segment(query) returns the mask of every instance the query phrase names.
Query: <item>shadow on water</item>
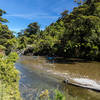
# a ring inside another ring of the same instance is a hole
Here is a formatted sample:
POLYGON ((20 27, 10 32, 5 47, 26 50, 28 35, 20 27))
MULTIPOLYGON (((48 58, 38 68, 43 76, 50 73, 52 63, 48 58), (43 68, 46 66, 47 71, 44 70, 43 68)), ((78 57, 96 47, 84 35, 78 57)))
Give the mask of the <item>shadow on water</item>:
POLYGON ((46 60, 48 60, 49 63, 53 63, 64 64, 69 64, 82 63, 87 63, 92 62, 90 60, 86 59, 75 58, 71 58, 57 57, 46 57, 45 56, 46 60))

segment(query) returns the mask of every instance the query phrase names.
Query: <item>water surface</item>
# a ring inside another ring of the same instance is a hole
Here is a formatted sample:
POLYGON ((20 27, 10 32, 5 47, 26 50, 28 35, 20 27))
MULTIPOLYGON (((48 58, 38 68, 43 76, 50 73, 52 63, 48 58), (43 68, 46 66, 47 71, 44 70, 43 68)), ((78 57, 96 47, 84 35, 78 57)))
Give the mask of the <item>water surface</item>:
POLYGON ((16 63, 16 67, 21 73, 20 88, 21 94, 24 99, 25 100, 33 100, 33 98, 37 95, 38 91, 44 90, 45 89, 49 89, 47 90, 54 91, 52 90, 57 88, 61 89, 64 92, 67 98, 67 100, 100 100, 100 93, 98 92, 93 91, 86 89, 85 89, 78 87, 73 86, 62 83, 63 80, 67 78, 68 79, 71 81, 75 81, 76 82, 90 85, 99 86, 100 84, 100 62, 92 62, 81 59, 67 59, 50 57, 26 56, 21 56, 20 59, 18 63, 16 63))

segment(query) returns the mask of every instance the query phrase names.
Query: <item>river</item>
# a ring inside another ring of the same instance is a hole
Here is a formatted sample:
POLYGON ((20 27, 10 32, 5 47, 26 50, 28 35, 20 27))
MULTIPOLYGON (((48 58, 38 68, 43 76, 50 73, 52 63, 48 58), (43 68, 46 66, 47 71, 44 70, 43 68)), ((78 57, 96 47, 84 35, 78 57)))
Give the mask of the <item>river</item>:
POLYGON ((48 57, 30 56, 21 56, 19 60, 15 65, 16 67, 20 72, 21 79, 20 80, 20 89, 21 95, 24 100, 35 100, 36 96, 38 95, 40 91, 47 89, 52 92, 54 89, 58 89, 62 91, 66 96, 66 100, 100 100, 100 92, 97 92, 92 90, 74 86, 65 84, 62 81, 66 79, 67 79, 71 82, 84 85, 86 86, 90 86, 98 88, 100 88, 100 62, 91 61, 87 61, 82 59, 71 59, 60 58, 48 57))

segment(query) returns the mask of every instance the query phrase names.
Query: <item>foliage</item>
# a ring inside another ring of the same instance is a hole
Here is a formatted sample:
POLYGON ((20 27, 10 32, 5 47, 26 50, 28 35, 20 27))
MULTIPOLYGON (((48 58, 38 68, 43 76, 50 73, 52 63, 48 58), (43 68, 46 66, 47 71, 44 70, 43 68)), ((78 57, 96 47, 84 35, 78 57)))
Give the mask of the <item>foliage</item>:
POLYGON ((4 46, 0 45, 0 50, 5 50, 6 48, 4 46))
POLYGON ((9 29, 7 25, 1 23, 3 22, 7 22, 7 20, 2 18, 2 15, 6 13, 6 12, 0 9, 0 45, 4 46, 5 48, 6 54, 8 54, 13 50, 17 48, 14 48, 18 46, 16 46, 17 42, 17 41, 13 34, 9 29))
POLYGON ((58 89, 54 90, 51 91, 46 89, 47 90, 45 90, 38 92, 37 91, 37 95, 35 99, 36 100, 66 100, 66 98, 64 94, 59 90, 58 89))
POLYGON ((5 45, 6 49, 6 54, 9 54, 11 52, 17 51, 16 50, 18 47, 18 42, 16 38, 14 37, 15 38, 8 39, 4 45, 5 45))
POLYGON ((55 90, 55 100, 66 100, 66 99, 63 93, 58 90, 55 90))
POLYGON ((8 20, 1 17, 3 14, 7 14, 5 13, 7 12, 1 9, 0 10, 0 23, 4 22, 8 22, 8 20))
POLYGON ((21 100, 20 95, 18 91, 18 87, 13 88, 13 87, 6 85, 5 84, 5 83, 0 82, 0 100, 21 100), (15 89, 17 90, 14 90, 15 89))
POLYGON ((0 55, 0 83, 1 81, 0 86, 0 92, 3 94, 7 93, 6 94, 5 96, 4 94, 2 98, 8 98, 6 99, 2 99, 5 100, 20 100, 20 95, 18 87, 19 88, 18 82, 19 84, 19 77, 18 73, 19 73, 14 66, 14 62, 15 62, 17 58, 18 60, 18 57, 16 53, 13 53, 9 54, 9 56, 5 56, 1 54, 0 55), (2 90, 3 89, 5 90, 2 90))
POLYGON ((39 33, 40 27, 37 22, 35 22, 30 24, 29 24, 27 28, 26 30, 25 28, 24 35, 27 35, 25 36, 29 37, 33 34, 36 34, 38 31, 39 33))
POLYGON ((0 100, 21 100, 19 90, 19 73, 14 66, 15 63, 18 58, 18 57, 17 53, 11 52, 14 51, 15 51, 18 45, 17 39, 14 37, 13 33, 9 30, 7 25, 4 25, 1 23, 5 22, 9 22, 6 19, 2 18, 2 15, 6 13, 6 12, 0 9, 0 100), (8 55, 7 57, 5 54, 5 53, 8 55))
MULTIPOLYGON (((65 10, 65 11, 61 13, 61 17, 54 23, 53 23, 47 27, 46 27, 44 31, 39 31, 35 32, 37 34, 33 34, 34 32, 30 31, 30 34, 26 35, 26 28, 25 30, 21 36, 19 36, 19 40, 21 44, 18 46, 22 49, 25 48, 23 49, 27 48, 27 45, 31 45, 32 48, 33 46, 33 50, 29 50, 27 49, 30 53, 30 51, 36 55, 41 55, 56 56, 75 57, 88 58, 93 60, 95 59, 99 59, 100 53, 100 0, 75 0, 77 3, 81 2, 78 7, 75 7, 71 13, 68 13, 68 10, 65 10), (24 37, 24 41, 22 42, 21 42, 23 37, 24 37)), ((34 27, 31 27, 31 30, 34 30, 34 27)), ((28 27, 31 25, 32 25, 31 23, 28 27)), ((28 29, 30 29, 29 27, 28 29)))

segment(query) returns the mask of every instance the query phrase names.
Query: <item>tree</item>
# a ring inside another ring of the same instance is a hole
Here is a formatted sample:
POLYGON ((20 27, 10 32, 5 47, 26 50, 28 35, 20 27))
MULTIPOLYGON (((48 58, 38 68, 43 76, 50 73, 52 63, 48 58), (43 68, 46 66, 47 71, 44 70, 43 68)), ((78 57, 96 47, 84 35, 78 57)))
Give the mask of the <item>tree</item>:
POLYGON ((8 41, 13 38, 14 38, 14 36, 12 32, 13 31, 10 31, 7 25, 3 25, 2 22, 7 22, 7 20, 2 18, 2 15, 6 13, 6 12, 0 9, 0 45, 2 45, 7 48, 6 49, 7 52, 12 50, 10 50, 11 48, 8 49, 8 46, 6 45, 7 41, 8 41))
POLYGON ((35 23, 29 25, 27 29, 25 29, 24 34, 24 35, 28 40, 26 45, 29 44, 32 46, 33 46, 34 50, 35 53, 40 55, 41 54, 53 56, 52 55, 60 56, 75 57, 81 57, 93 59, 99 58, 100 54, 100 0, 75 0, 75 2, 78 2, 79 6, 74 8, 72 12, 70 14, 66 9, 65 11, 61 13, 61 17, 54 23, 50 24, 44 31, 38 32, 39 27, 33 27, 38 25, 35 23))
POLYGON ((61 13, 61 17, 63 18, 68 15, 68 10, 65 10, 65 11, 61 13))
POLYGON ((36 22, 29 24, 27 29, 24 31, 24 35, 28 36, 29 38, 30 35, 38 33, 40 31, 40 27, 37 22, 36 22))
POLYGON ((21 30, 21 31, 17 33, 18 37, 24 36, 23 35, 25 30, 21 30))
POLYGON ((79 6, 83 4, 86 0, 74 0, 74 2, 76 2, 79 6))
POLYGON ((0 23, 4 22, 8 22, 8 20, 3 18, 2 17, 3 14, 6 14, 6 11, 3 11, 1 8, 0 10, 0 23))

